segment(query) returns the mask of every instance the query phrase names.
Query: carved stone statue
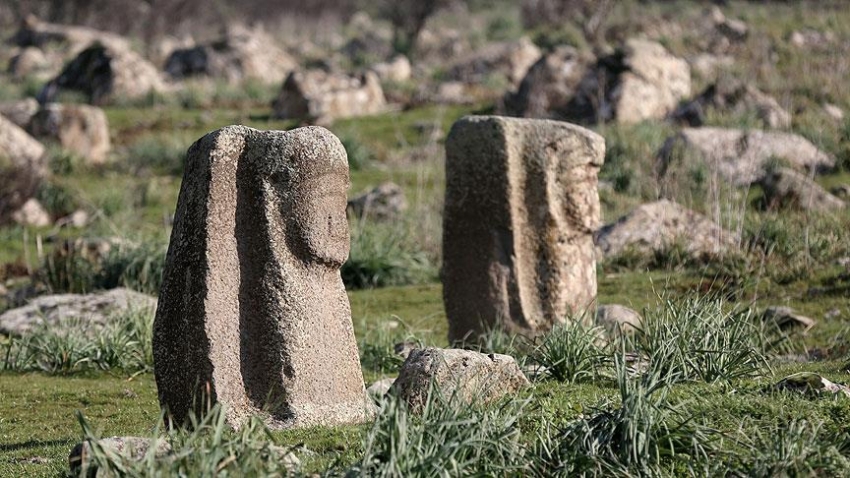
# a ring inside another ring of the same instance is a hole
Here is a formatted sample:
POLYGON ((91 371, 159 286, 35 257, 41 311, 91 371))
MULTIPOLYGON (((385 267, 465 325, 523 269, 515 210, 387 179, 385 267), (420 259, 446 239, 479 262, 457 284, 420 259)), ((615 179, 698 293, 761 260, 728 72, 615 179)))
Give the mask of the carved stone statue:
POLYGON ((586 129, 563 122, 488 116, 469 116, 454 123, 446 142, 446 192, 443 222, 443 296, 449 324, 449 340, 455 342, 473 339, 492 328, 529 335, 547 331, 555 324, 580 319, 592 322, 592 314, 581 315, 594 304, 597 290, 593 231, 599 226, 600 210, 597 188, 597 174, 603 162, 605 146, 603 137, 586 129))
POLYGON ((349 234, 346 216, 346 194, 349 184, 347 156, 338 138, 321 126, 285 131, 261 131, 241 126, 229 126, 202 137, 188 152, 154 328, 155 374, 160 402, 179 426, 193 410, 201 413, 215 401, 225 405, 228 424, 237 428, 251 414, 260 414, 271 428, 358 423, 370 419, 374 412, 365 391, 346 293, 338 270, 349 254, 349 234))

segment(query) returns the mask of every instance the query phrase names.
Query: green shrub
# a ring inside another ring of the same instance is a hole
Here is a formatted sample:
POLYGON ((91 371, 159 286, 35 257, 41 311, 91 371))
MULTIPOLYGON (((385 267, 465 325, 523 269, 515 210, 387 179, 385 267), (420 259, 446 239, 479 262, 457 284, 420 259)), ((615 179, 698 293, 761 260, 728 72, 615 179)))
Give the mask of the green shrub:
POLYGON ((842 436, 835 436, 821 431, 821 425, 809 423, 805 420, 794 420, 789 423, 780 423, 769 429, 759 431, 745 443, 747 452, 737 458, 738 462, 733 476, 744 476, 760 478, 783 476, 846 476, 850 473, 850 438, 846 433, 842 436))
POLYGON ((531 357, 534 362, 545 367, 552 378, 561 382, 574 383, 597 377, 608 362, 609 353, 604 345, 600 345, 604 336, 601 328, 585 326, 579 318, 556 326, 540 339, 540 343, 535 347, 531 357))
POLYGON ((70 247, 64 254, 55 254, 47 256, 39 272, 39 278, 53 292, 86 293, 96 290, 126 287, 148 294, 157 295, 161 285, 167 246, 163 243, 155 241, 136 244, 129 243, 113 245, 104 257, 90 256, 86 250, 70 247))
POLYGON ((340 139, 346 151, 348 158, 349 166, 351 170, 356 171, 362 170, 369 166, 374 160, 374 155, 363 143, 354 136, 348 135, 342 135, 340 139))
POLYGON ((534 469, 536 476, 657 476, 665 465, 676 460, 684 462, 705 462, 713 451, 711 432, 685 413, 681 407, 670 403, 668 399, 669 388, 676 379, 655 369, 634 380, 622 354, 615 357, 616 378, 619 394, 619 404, 607 401, 558 430, 553 430, 548 425, 539 431, 534 447, 534 469))
POLYGON ((19 372, 38 371, 54 374, 64 374, 88 370, 121 370, 129 373, 150 371, 153 365, 152 350, 152 328, 154 316, 154 310, 129 310, 119 315, 109 324, 100 329, 83 319, 65 320, 60 327, 42 326, 22 338, 14 338, 0 348, 3 359, 0 370, 19 372))
POLYGON ((386 224, 362 220, 354 220, 352 227, 351 249, 349 259, 341 268, 341 274, 346 287, 354 289, 418 283, 436 276, 436 267, 412 239, 408 228, 395 224, 386 224))
POLYGON ((499 327, 488 327, 477 339, 468 343, 460 344, 464 348, 474 350, 484 353, 492 353, 509 355, 515 358, 519 364, 523 364, 534 344, 526 337, 509 332, 499 327))
POLYGON ((454 397, 443 397, 433 389, 420 416, 412 415, 403 401, 391 395, 384 401, 374 424, 365 437, 363 457, 347 472, 348 476, 398 477, 468 476, 521 476, 529 468, 523 457, 520 431, 517 421, 522 414, 525 403, 514 401, 504 403, 500 406, 484 407, 462 403, 454 397))
POLYGON ((128 150, 126 154, 128 165, 132 171, 149 170, 159 174, 181 175, 183 170, 188 145, 176 137, 153 137, 149 136, 134 143, 128 150))
POLYGON ((98 444, 99 435, 82 415, 78 413, 78 417, 83 433, 83 439, 90 444, 90 466, 85 470, 76 470, 86 473, 109 476, 288 476, 297 471, 294 464, 289 464, 287 456, 292 449, 277 446, 273 436, 258 417, 252 417, 237 431, 233 431, 225 420, 225 413, 220 405, 215 405, 201 418, 191 417, 192 425, 187 429, 174 430, 160 438, 156 432, 151 438, 152 444, 143 459, 135 460, 119 454, 98 444), (156 445, 165 441, 171 446, 171 451, 165 458, 156 456, 156 445))
POLYGON ((157 295, 161 286, 168 244, 156 241, 137 244, 124 244, 112 249, 103 262, 101 273, 96 279, 97 289, 109 289, 117 287, 127 287, 148 294, 157 295))
POLYGON ((721 298, 713 296, 692 296, 678 299, 663 299, 656 309, 645 311, 642 328, 635 333, 636 348, 639 354, 648 358, 650 368, 665 376, 676 376, 680 380, 698 380, 708 382, 729 382, 735 379, 759 376, 770 369, 765 355, 782 338, 772 334, 761 321, 754 317, 750 309, 741 309, 730 306, 721 298))
POLYGON ((79 206, 76 196, 67 188, 51 181, 46 181, 41 184, 36 194, 36 198, 50 215, 54 218, 63 217, 75 211, 79 206))
POLYGON ((395 345, 404 342, 420 342, 409 335, 391 332, 384 328, 378 328, 362 335, 359 341, 360 362, 363 369, 372 371, 380 374, 397 373, 405 359, 395 351, 395 345))

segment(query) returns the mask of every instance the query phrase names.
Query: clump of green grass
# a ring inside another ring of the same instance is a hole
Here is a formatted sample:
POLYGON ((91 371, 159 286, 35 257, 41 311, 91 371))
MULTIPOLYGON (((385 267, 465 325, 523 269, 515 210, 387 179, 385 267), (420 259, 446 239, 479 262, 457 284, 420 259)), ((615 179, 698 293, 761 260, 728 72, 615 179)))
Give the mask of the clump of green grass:
POLYGON ((521 443, 521 433, 517 423, 525 403, 518 401, 503 402, 500 406, 484 407, 463 404, 454 397, 443 397, 433 389, 419 417, 412 415, 403 401, 391 395, 383 403, 375 423, 364 438, 364 454, 348 471, 348 476, 415 477, 452 476, 520 476, 526 472, 528 466, 523 458, 524 449, 521 443))
POLYGON ((128 149, 126 155, 127 165, 131 171, 150 170, 157 174, 176 175, 182 174, 188 145, 176 137, 158 137, 148 136, 132 144, 128 149))
POLYGON ((635 335, 635 345, 638 353, 648 358, 652 369, 665 375, 674 376, 681 380, 698 380, 708 382, 729 382, 735 379, 760 376, 770 369, 766 354, 776 343, 778 336, 773 336, 763 323, 754 317, 751 310, 732 306, 720 297, 710 296, 688 296, 677 299, 663 299, 655 310, 645 310, 643 326, 635 335))
POLYGON ((406 336, 401 333, 392 332, 384 328, 379 327, 361 336, 358 346, 360 354, 360 361, 363 368, 370 371, 381 374, 397 373, 405 360, 395 349, 396 344, 407 342, 419 343, 419 341, 409 335, 406 336))
POLYGON ((482 353, 492 353, 508 355, 514 357, 518 363, 523 364, 529 356, 529 350, 533 345, 527 337, 509 332, 500 327, 487 327, 484 332, 477 339, 460 345, 466 349, 476 350, 482 353))
POLYGON ((654 370, 635 379, 631 377, 624 355, 617 355, 615 359, 616 378, 620 400, 618 405, 608 401, 556 431, 547 426, 540 432, 534 445, 534 465, 537 476, 596 476, 613 476, 656 475, 665 467, 676 461, 697 463, 707 461, 713 450, 711 431, 695 422, 693 417, 686 414, 681 406, 671 404, 667 397, 676 377, 654 370))
POLYGON ((542 337, 532 353, 531 358, 534 362, 545 367, 552 378, 561 382, 574 383, 598 377, 609 362, 610 353, 603 341, 604 334, 600 328, 587 326, 578 318, 556 326, 542 337))
POLYGON ((88 256, 86 251, 71 248, 64 254, 53 255, 46 258, 39 274, 40 280, 45 283, 52 292, 87 293, 95 290, 110 289, 118 287, 127 287, 140 292, 156 295, 160 289, 165 262, 166 244, 156 241, 148 241, 139 243, 114 244, 104 257, 88 256))
POLYGON ((91 451, 86 469, 76 471, 86 473, 96 471, 97 475, 114 476, 288 476, 296 472, 297 462, 286 457, 292 449, 275 445, 274 437, 258 417, 253 417, 238 431, 232 431, 225 420, 225 413, 220 405, 215 405, 201 418, 191 417, 191 426, 186 429, 173 430, 161 438, 156 432, 151 439, 151 445, 141 460, 136 460, 99 445, 99 435, 82 415, 78 415, 84 439, 89 445, 91 451), (171 446, 171 452, 158 458, 156 444, 165 441, 171 446))
POLYGON ((75 195, 69 189, 51 181, 41 183, 41 185, 36 193, 36 198, 50 215, 51 217, 56 218, 62 217, 72 213, 78 208, 78 201, 75 195))
POLYGON ((39 371, 52 374, 65 374, 89 370, 120 370, 132 373, 144 372, 152 369, 152 327, 154 314, 152 310, 132 310, 121 314, 111 323, 99 329, 82 319, 70 320, 58 327, 44 325, 22 338, 14 338, 0 348, 0 370, 19 372, 39 371))
POLYGON ((349 134, 341 136, 340 139, 346 151, 348 159, 349 166, 352 171, 358 171, 367 168, 374 160, 374 153, 355 136, 349 134))
POLYGON ((746 445, 746 453, 737 457, 736 470, 731 476, 744 476, 762 478, 781 476, 847 476, 850 471, 850 437, 845 433, 842 437, 823 432, 821 425, 803 420, 794 420, 789 423, 781 423, 772 428, 757 433, 746 445))
POLYGON ((436 266, 429 260, 427 255, 410 236, 410 229, 396 224, 385 224, 364 220, 353 220, 352 225, 352 234, 350 255, 348 261, 342 266, 341 275, 346 286, 354 289, 385 286, 414 284, 436 276, 436 266))

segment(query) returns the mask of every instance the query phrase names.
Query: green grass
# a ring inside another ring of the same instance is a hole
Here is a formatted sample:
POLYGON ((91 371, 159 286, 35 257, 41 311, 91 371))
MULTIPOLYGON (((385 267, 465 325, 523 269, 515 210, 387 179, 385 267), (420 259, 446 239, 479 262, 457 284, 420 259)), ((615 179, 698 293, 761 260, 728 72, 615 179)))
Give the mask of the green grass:
MULTIPOLYGON (((128 380, 129 372, 79 372, 68 375, 0 373, 0 477, 23 473, 53 476, 64 467, 66 454, 82 434, 73 413, 79 409, 101 436, 150 434, 157 425, 159 414, 152 375, 147 372, 128 380), (29 463, 31 457, 46 457, 47 463, 29 463)), ((682 417, 698 416, 700 426, 722 434, 713 438, 734 467, 767 466, 745 439, 786 424, 785 417, 808 421, 821 435, 842 433, 850 416, 850 400, 824 397, 816 398, 771 390, 771 384, 788 375, 804 370, 815 372, 839 383, 848 382, 843 361, 788 364, 773 360, 754 378, 738 375, 716 382, 672 382, 658 406, 672 406, 682 417)), ((399 360, 389 358, 391 344, 412 336, 430 345, 446 346, 446 327, 439 285, 421 285, 350 292, 355 330, 363 347, 366 383, 391 374, 399 360)), ((544 438, 542 427, 551 427, 552 439, 570 427, 578 434, 576 420, 596 410, 616 410, 620 401, 614 373, 598 373, 593 379, 567 384, 552 379, 539 382, 522 395, 530 400, 518 423, 523 442, 533 445, 544 438)), ((362 462, 370 434, 368 426, 274 432, 274 439, 280 446, 312 450, 300 454, 306 471, 322 471, 331 466, 344 469, 362 462)), ((652 284, 642 273, 633 273, 601 278, 600 303, 623 302, 641 309, 641 304, 658 303, 652 284), (627 296, 622 295, 624 285, 630 285, 627 296)), ((678 467, 674 462, 662 460, 651 466, 678 467)), ((605 368, 609 367, 617 353, 608 352, 605 368)), ((665 280, 657 275, 655 287, 665 280)), ((625 462, 617 466, 633 466, 625 462)))

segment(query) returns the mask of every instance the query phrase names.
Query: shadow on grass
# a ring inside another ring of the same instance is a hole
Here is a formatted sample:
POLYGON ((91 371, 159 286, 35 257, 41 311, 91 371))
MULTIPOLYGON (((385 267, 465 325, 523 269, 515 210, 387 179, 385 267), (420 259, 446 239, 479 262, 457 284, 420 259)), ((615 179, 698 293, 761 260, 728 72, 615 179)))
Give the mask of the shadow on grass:
POLYGON ((0 444, 0 453, 5 452, 10 452, 41 447, 52 447, 69 444, 70 443, 75 443, 75 440, 79 442, 79 437, 75 438, 70 437, 63 439, 57 439, 45 441, 37 440, 29 440, 24 442, 7 444, 0 444))

